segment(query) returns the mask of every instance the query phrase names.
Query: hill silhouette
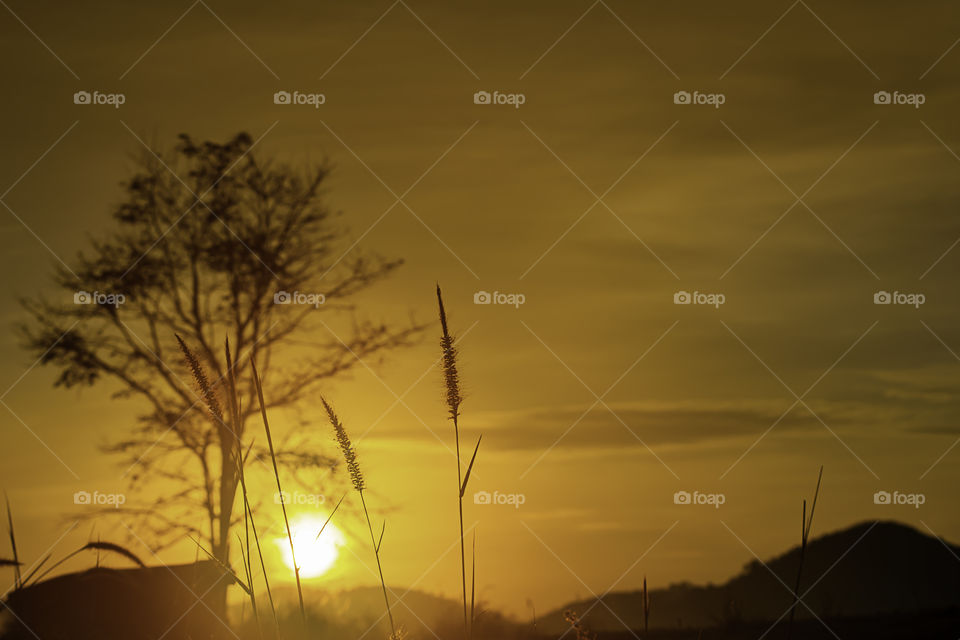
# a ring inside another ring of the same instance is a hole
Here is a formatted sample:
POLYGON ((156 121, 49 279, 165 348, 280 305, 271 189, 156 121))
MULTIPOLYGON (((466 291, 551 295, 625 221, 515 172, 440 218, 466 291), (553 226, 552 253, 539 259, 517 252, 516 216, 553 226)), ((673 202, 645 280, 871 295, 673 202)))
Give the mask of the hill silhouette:
MULTIPOLYGON (((862 523, 812 539, 807 548, 800 590, 804 603, 798 606, 796 614, 799 620, 812 619, 813 614, 822 619, 910 616, 960 608, 960 548, 901 523, 888 520, 862 523)), ((781 618, 793 602, 792 589, 796 578, 799 559, 799 546, 762 563, 753 560, 740 573, 721 585, 696 585, 682 583, 651 591, 650 629, 728 627, 765 621, 771 623, 781 618)), ((607 593, 602 603, 594 599, 572 602, 548 614, 541 622, 543 630, 549 633, 561 632, 569 628, 562 615, 567 608, 581 613, 592 631, 624 632, 624 625, 634 629, 643 628, 641 591, 607 593)))

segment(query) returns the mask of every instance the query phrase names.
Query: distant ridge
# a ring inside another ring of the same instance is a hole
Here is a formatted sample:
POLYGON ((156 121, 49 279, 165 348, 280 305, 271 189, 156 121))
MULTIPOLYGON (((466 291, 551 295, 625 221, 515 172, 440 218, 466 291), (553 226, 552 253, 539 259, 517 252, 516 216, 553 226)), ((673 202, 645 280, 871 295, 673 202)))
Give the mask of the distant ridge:
MULTIPOLYGON (((890 521, 861 522, 848 528, 815 538, 808 544, 800 592, 810 589, 803 601, 821 618, 885 616, 940 611, 960 607, 960 548, 901 523, 890 521)), ((791 588, 795 581, 799 558, 799 546, 766 561, 766 567, 756 561, 749 562, 742 572, 721 585, 699 586, 683 583, 651 591, 650 628, 655 629, 706 628, 761 621, 775 621, 783 615, 793 601, 791 592, 773 574, 791 588)), ((585 618, 592 631, 624 632, 624 623, 635 630, 643 627, 640 591, 610 593, 603 598, 606 608, 592 599, 572 602, 549 614, 541 621, 542 629, 549 633, 563 632, 568 626, 561 613, 566 609, 582 612, 591 609, 585 618)), ((812 618, 809 611, 801 604, 797 610, 797 619, 812 618)))

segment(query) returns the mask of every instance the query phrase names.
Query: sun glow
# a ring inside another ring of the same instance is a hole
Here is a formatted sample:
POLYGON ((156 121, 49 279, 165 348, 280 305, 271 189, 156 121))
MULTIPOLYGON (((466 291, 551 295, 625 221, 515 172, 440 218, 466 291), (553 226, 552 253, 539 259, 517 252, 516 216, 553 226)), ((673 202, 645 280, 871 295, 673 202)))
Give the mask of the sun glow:
MULTIPOLYGON (((339 548, 345 544, 345 539, 342 533, 332 522, 328 523, 318 539, 317 535, 327 518, 317 515, 304 515, 291 521, 291 530, 297 563, 300 567, 300 578, 318 577, 328 572, 334 565, 339 554, 339 548)), ((275 543, 278 547, 287 566, 293 570, 294 566, 288 537, 284 536, 275 539, 275 543)))

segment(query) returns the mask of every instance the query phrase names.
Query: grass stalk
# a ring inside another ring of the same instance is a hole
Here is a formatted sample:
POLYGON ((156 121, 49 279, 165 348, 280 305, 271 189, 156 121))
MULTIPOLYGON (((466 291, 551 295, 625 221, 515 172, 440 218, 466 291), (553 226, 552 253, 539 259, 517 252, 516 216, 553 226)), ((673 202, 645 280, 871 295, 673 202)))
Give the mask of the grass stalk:
POLYGON ((261 382, 254 359, 250 357, 252 375, 258 398, 263 422, 276 481, 277 488, 291 553, 291 561, 294 567, 295 576, 302 622, 305 629, 307 624, 299 567, 296 560, 293 538, 286 509, 284 496, 281 484, 277 462, 270 429, 266 411, 261 382))
POLYGON ((801 542, 797 574, 794 591, 794 602, 790 610, 790 616, 788 626, 788 640, 792 639, 796 608, 800 601, 800 587, 806 548, 812 526, 813 518, 821 484, 823 471, 823 466, 821 465, 819 472, 814 496, 811 505, 809 519, 807 515, 807 504, 805 499, 803 502, 802 511, 801 542))
POLYGON ((462 595, 465 633, 468 638, 472 638, 473 614, 473 605, 468 606, 465 553, 465 542, 463 512, 463 501, 470 473, 479 445, 479 439, 466 475, 463 473, 461 457, 459 424, 460 406, 463 400, 457 363, 457 351, 454 340, 449 331, 441 290, 438 284, 436 290, 441 328, 441 359, 444 378, 445 397, 449 415, 454 427, 458 491, 458 516, 460 536, 460 548, 462 595))
POLYGON ((147 567, 135 554, 118 544, 107 542, 98 541, 94 542, 89 542, 81 547, 70 553, 47 569, 36 578, 35 583, 39 583, 44 577, 66 562, 84 551, 89 550, 105 551, 121 555, 137 565, 141 568, 147 567))
POLYGON ((647 579, 644 575, 642 595, 643 605, 644 629, 645 636, 648 632, 650 607, 650 600, 647 585, 647 579))
MULTIPOLYGON (((245 506, 250 516, 251 527, 254 537, 257 552, 264 580, 265 587, 276 628, 279 634, 279 619, 268 576, 259 538, 253 517, 252 511, 245 495, 245 506)), ((252 592, 253 586, 251 583, 251 597, 253 597, 252 592)))
POLYGON ((225 564, 204 547, 202 545, 199 541, 192 537, 188 537, 197 547, 201 551, 212 561, 214 562, 238 584, 245 593, 250 594, 250 587, 243 581, 239 577, 232 568, 225 564))
POLYGON ((33 576, 49 561, 52 556, 52 552, 48 552, 36 565, 21 581, 21 586, 26 586, 30 581, 33 576))
POLYGON ((332 519, 335 514, 339 508, 346 496, 345 494, 342 496, 321 527, 315 539, 315 540, 319 540, 319 539, 326 527, 332 519))
POLYGON ((474 530, 473 533, 472 558, 471 577, 470 617, 471 625, 471 634, 472 632, 473 624, 476 619, 475 610, 475 598, 476 586, 475 582, 476 570, 476 555, 477 551, 476 530, 474 530))
POLYGON ((21 564, 19 559, 11 508, 8 495, 4 493, 6 508, 8 525, 8 529, 13 559, 12 557, 15 579, 15 588, 19 589, 22 585, 21 564))
POLYGON ((252 568, 249 558, 249 528, 246 522, 246 511, 245 514, 245 531, 246 543, 237 535, 241 556, 241 558, 249 588, 247 592, 250 597, 251 606, 259 638, 263 637, 258 611, 254 594, 252 568))
POLYGON ((382 535, 379 542, 375 540, 369 515, 362 490, 358 491, 360 497, 371 540, 372 549, 373 548, 382 589, 386 610, 391 628, 391 638, 395 638, 397 635, 385 584, 379 552, 382 541, 382 535))
MULTIPOLYGON (((257 621, 258 633, 262 633, 253 582, 252 559, 250 544, 250 534, 251 528, 259 552, 260 545, 245 483, 244 462, 240 432, 241 426, 241 416, 233 362, 228 339, 224 344, 227 373, 227 398, 233 430, 228 428, 215 390, 209 381, 199 360, 180 336, 176 335, 176 339, 188 366, 201 392, 202 397, 211 415, 221 432, 230 431, 233 436, 233 456, 236 466, 236 472, 240 481, 244 505, 245 554, 244 541, 240 541, 241 553, 248 584, 244 589, 251 601, 251 608, 257 621)), ((261 564, 275 620, 277 616, 261 554, 261 564)), ((237 574, 230 570, 235 579, 237 574)), ((221 504, 221 509, 227 508, 221 504)))
POLYGON ((367 525, 375 557, 385 605, 391 629, 391 639, 400 637, 397 633, 388 596, 379 553, 382 540, 382 532, 379 543, 375 537, 364 496, 365 482, 357 458, 357 453, 344 427, 332 407, 325 399, 320 398, 334 431, 335 437, 343 455, 352 484, 359 495, 367 525))
MULTIPOLYGON (((249 586, 248 594, 251 602, 251 607, 257 628, 258 634, 262 639, 262 628, 254 588, 250 534, 252 529, 255 544, 259 553, 260 543, 255 524, 253 513, 249 503, 249 496, 245 479, 245 471, 244 467, 245 459, 241 439, 241 410, 234 366, 228 338, 224 344, 227 375, 229 403, 233 427, 234 443, 234 451, 233 455, 236 461, 236 471, 240 482, 244 513, 244 539, 241 543, 246 550, 242 555, 249 586)), ((261 553, 260 556, 261 564, 265 581, 268 580, 261 553)), ((277 617, 271 594, 270 600, 276 621, 277 617)))

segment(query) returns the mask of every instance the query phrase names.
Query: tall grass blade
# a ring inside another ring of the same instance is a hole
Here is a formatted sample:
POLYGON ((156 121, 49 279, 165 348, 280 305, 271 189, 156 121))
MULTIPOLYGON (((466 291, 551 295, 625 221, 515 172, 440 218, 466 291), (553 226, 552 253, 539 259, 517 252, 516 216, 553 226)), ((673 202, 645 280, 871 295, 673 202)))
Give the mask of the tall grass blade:
POLYGON ((466 492, 467 486, 482 438, 482 434, 478 440, 478 441, 465 474, 464 477, 463 482, 460 488, 460 497, 463 498, 466 492))
POLYGON ((63 558, 52 565, 45 571, 37 576, 35 583, 39 582, 47 575, 53 571, 58 567, 82 552, 89 550, 107 551, 118 554, 130 560, 142 568, 147 567, 135 554, 118 544, 107 542, 98 541, 94 542, 89 542, 76 550, 68 554, 63 558))
POLYGON ((237 575, 234 570, 225 564, 206 549, 202 545, 201 543, 192 537, 188 538, 209 558, 213 561, 238 584, 244 592, 249 595, 251 591, 248 585, 242 580, 237 575))
POLYGON ((14 564, 15 584, 15 588, 20 588, 22 585, 19 557, 16 543, 16 539, 11 509, 8 495, 4 493, 7 514, 8 528, 9 535, 13 557, 14 564))
POLYGON ((137 564, 141 568, 147 567, 135 554, 122 546, 111 542, 103 542, 99 540, 95 542, 89 542, 79 549, 78 551, 90 550, 105 551, 118 554, 137 564))
MULTIPOLYGON (((243 451, 241 438, 242 424, 239 393, 237 386, 234 366, 229 343, 229 339, 225 339, 224 346, 227 376, 233 438, 233 444, 231 457, 235 459, 236 467, 235 471, 240 481, 244 512, 244 540, 240 541, 241 547, 241 554, 249 587, 248 595, 251 602, 251 607, 257 627, 258 635, 262 638, 262 627, 260 621, 253 580, 252 557, 250 541, 250 533, 252 528, 256 544, 259 550, 259 541, 250 504, 245 478, 244 464, 246 457, 243 451)), ((265 580, 267 570, 263 567, 265 580)), ((247 454, 252 448, 252 442, 247 454)))
POLYGON ((823 466, 821 465, 815 492, 811 506, 809 518, 804 536, 805 538, 809 538, 810 531, 812 527, 814 513, 817 502, 823 474, 823 466))
POLYGON ((794 602, 790 610, 790 615, 788 625, 788 632, 787 636, 789 640, 793 637, 793 632, 796 608, 800 601, 800 589, 805 553, 812 525, 814 512, 818 497, 822 479, 823 471, 823 466, 821 465, 819 472, 814 496, 811 505, 809 519, 807 515, 806 500, 803 501, 802 512, 801 541, 797 574, 794 591, 794 602))
POLYGON ((470 628, 472 633, 476 619, 475 608, 476 575, 476 565, 477 539, 476 530, 474 530, 473 535, 472 556, 471 579, 470 612, 470 628))
POLYGON ((251 585, 246 592, 251 596, 251 604, 254 615, 258 622, 257 626, 259 632, 259 620, 253 598, 252 577, 250 569, 250 565, 245 554, 245 549, 243 541, 237 533, 237 538, 241 555, 242 562, 246 576, 247 584, 251 585))
POLYGON ((320 535, 321 535, 326 527, 332 519, 335 514, 339 508, 347 494, 344 494, 340 499, 334 508, 321 527, 315 539, 315 540, 319 540, 320 535))
POLYGON ((31 570, 29 574, 23 578, 21 586, 26 586, 34 575, 49 561, 52 556, 52 552, 50 552, 31 570))
POLYGON ((273 442, 266 411, 261 382, 254 360, 251 356, 250 360, 253 379, 259 403, 273 468, 283 516, 291 553, 291 561, 294 566, 294 570, 302 621, 305 628, 307 623, 300 576, 300 570, 296 560, 292 534, 286 509, 273 442))

